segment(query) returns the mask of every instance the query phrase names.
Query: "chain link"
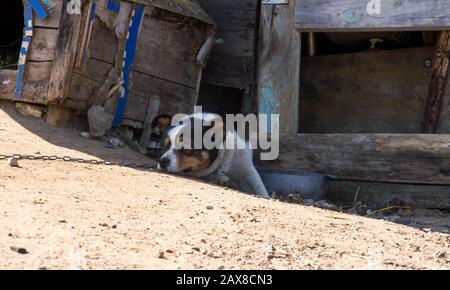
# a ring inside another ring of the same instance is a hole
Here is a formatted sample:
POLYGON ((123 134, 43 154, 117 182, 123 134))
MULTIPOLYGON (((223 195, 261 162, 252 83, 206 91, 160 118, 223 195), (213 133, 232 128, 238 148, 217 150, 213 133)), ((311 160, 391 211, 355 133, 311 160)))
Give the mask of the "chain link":
POLYGON ((91 159, 75 158, 68 156, 61 156, 63 157, 53 155, 49 156, 45 155, 38 155, 40 156, 32 155, 28 155, 16 154, 8 155, 0 154, 0 160, 6 160, 10 158, 13 158, 17 160, 25 160, 36 161, 40 160, 45 161, 62 161, 70 163, 88 164, 93 165, 97 165, 116 166, 147 170, 154 169, 156 167, 148 164, 126 163, 128 162, 112 161, 99 160, 91 159))

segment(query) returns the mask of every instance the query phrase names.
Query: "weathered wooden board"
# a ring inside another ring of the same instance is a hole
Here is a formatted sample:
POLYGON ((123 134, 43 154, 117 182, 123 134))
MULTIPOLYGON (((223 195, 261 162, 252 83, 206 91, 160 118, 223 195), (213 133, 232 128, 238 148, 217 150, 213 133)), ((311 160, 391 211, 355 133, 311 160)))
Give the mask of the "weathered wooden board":
MULTIPOLYGON (((81 23, 81 15, 75 15, 68 14, 66 9, 63 9, 62 12, 60 30, 59 28, 58 38, 54 60, 54 65, 50 79, 49 90, 49 101, 55 103, 63 103, 66 97, 68 97, 71 83, 72 74, 75 62, 78 40, 80 35, 81 23)), ((64 0, 63 7, 67 6, 70 0, 64 0)))
POLYGON ((224 43, 215 45, 207 65, 204 71, 203 82, 223 86, 239 88, 243 88, 254 84, 254 77, 255 57, 256 51, 255 47, 258 24, 258 0, 200 0, 201 5, 217 24, 218 30, 216 36, 217 39, 222 39, 224 43))
POLYGON ((114 64, 118 46, 118 40, 115 33, 114 29, 111 29, 105 24, 97 17, 96 18, 93 25, 92 31, 89 48, 89 57, 109 63, 114 64))
POLYGON ((327 199, 340 205, 347 206, 352 206, 357 193, 357 200, 372 209, 384 208, 388 206, 390 201, 397 200, 401 200, 405 205, 417 208, 446 209, 450 209, 450 185, 445 186, 423 185, 392 184, 386 183, 360 182, 342 181, 330 181, 327 199))
MULTIPOLYGON (((142 125, 145 119, 148 105, 149 97, 142 97, 135 95, 131 94, 127 106, 124 117, 124 119, 136 121, 142 125)), ((161 100, 161 103, 159 111, 160 113, 169 114, 175 114, 179 113, 188 114, 194 111, 192 105, 166 98, 161 100)))
POLYGON ((441 112, 443 105, 445 94, 446 82, 447 84, 450 59, 450 32, 443 31, 440 36, 436 47, 436 51, 433 60, 433 66, 431 80, 429 87, 429 91, 424 112, 424 117, 422 127, 422 133, 434 134, 437 130, 441 112))
MULTIPOLYGON (((47 104, 48 80, 44 80, 40 81, 37 79, 32 82, 25 82, 22 90, 22 94, 21 101, 26 102, 38 104, 47 104)), ((13 70, 0 70, 0 99, 14 101, 14 96, 13 94, 16 82, 17 71, 13 70)), ((45 68, 38 68, 38 70, 45 70, 45 68)))
POLYGON ((442 107, 440 112, 437 130, 438 135, 439 134, 450 134, 450 81, 447 81, 446 87, 445 87, 443 99, 442 103, 442 107))
POLYGON ((14 92, 17 75, 17 71, 15 70, 0 70, 0 98, 2 99, 11 100, 14 98, 13 93, 14 92))
POLYGON ((197 91, 193 88, 192 88, 174 83, 137 72, 133 72, 130 91, 129 102, 124 116, 125 118, 141 122, 145 121, 146 112, 149 98, 153 96, 159 96, 161 101, 160 109, 159 112, 165 114, 188 113, 193 111, 193 107, 196 103, 197 91))
POLYGON ((393 30, 397 31, 406 30, 446 30, 450 29, 450 7, 447 0, 408 0, 396 1, 354 0, 297 0, 295 26, 302 31, 372 31, 393 30), (368 4, 377 2, 381 5, 373 6, 368 4), (372 8, 381 8, 379 9, 368 9, 368 6, 372 8))
POLYGON ((199 70, 196 64, 196 57, 197 53, 207 38, 206 26, 195 20, 181 17, 175 14, 157 9, 149 9, 147 7, 140 34, 140 39, 138 43, 135 62, 133 66, 133 70, 157 77, 193 88, 197 88, 199 70))
POLYGON ((325 174, 340 179, 349 180, 425 184, 450 185, 450 135, 427 135, 405 134, 398 135, 380 134, 355 135, 343 134, 302 134, 296 137, 286 137, 281 139, 279 158, 274 161, 266 162, 262 165, 269 168, 310 171, 325 174))
POLYGON ((132 79, 131 92, 136 95, 146 97, 150 97, 156 95, 160 96, 161 100, 170 99, 188 104, 195 105, 196 103, 196 90, 192 88, 174 83, 148 75, 137 72, 133 72, 132 79))
POLYGON ((299 109, 301 42, 299 33, 295 29, 294 25, 295 7, 295 1, 290 1, 290 5, 262 5, 261 12, 259 55, 258 89, 257 94, 259 97, 259 112, 263 114, 280 114, 280 134, 285 134, 292 135, 298 133, 298 121, 299 109))
POLYGON ((25 72, 24 76, 25 78, 25 82, 32 83, 36 82, 47 81, 47 82, 50 80, 51 72, 53 68, 53 62, 50 61, 46 62, 40 62, 28 61, 26 65, 25 66, 25 72))
POLYGON ((54 0, 55 4, 49 11, 49 16, 44 20, 40 20, 39 17, 34 17, 33 23, 34 22, 35 27, 53 28, 55 29, 59 28, 59 24, 61 16, 63 5, 63 0, 54 0))
POLYGON ((53 61, 54 59, 58 39, 59 31, 54 29, 38 28, 34 28, 28 60, 33 61, 53 61))
POLYGON ((79 74, 96 81, 100 82, 104 82, 108 75, 109 71, 113 68, 113 64, 112 64, 92 58, 88 58, 86 65, 84 69, 80 69, 76 68, 75 71, 79 74))
POLYGON ((430 62, 434 54, 434 47, 417 48, 367 52, 326 56, 308 57, 302 59, 300 101, 300 133, 420 133, 425 106, 431 75, 431 68, 424 64, 430 62))
POLYGON ((80 74, 78 72, 74 72, 71 81, 70 91, 68 97, 61 105, 68 108, 81 111, 88 111, 88 100, 94 93, 103 83, 95 80, 80 74))

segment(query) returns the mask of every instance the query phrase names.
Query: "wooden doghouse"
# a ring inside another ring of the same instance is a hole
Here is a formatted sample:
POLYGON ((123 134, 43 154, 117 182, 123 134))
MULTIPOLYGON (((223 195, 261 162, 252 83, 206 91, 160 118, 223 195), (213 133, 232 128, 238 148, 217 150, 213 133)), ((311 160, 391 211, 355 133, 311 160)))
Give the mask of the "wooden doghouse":
POLYGON ((124 124, 137 128, 143 128, 151 98, 159 98, 160 102, 159 112, 166 113, 191 112, 197 103, 202 72, 215 32, 215 23, 199 5, 195 0, 131 0, 127 1, 109 0, 76 1, 72 0, 33 0, 23 2, 22 14, 25 15, 25 29, 20 67, 16 70, 0 70, 0 98, 23 102, 48 106, 47 120, 54 124, 62 124, 77 114, 83 115, 92 105, 102 105, 109 114, 114 115, 114 126, 124 124), (43 9, 44 15, 38 15, 40 5, 43 9))
POLYGON ((359 200, 370 201, 377 206, 388 206, 386 202, 397 197, 408 204, 434 208, 450 208, 450 84, 447 79, 450 50, 450 10, 447 1, 403 1, 337 0, 333 1, 307 0, 295 0, 275 1, 267 0, 262 3, 260 19, 258 86, 259 108, 260 113, 280 114, 281 137, 280 159, 262 164, 267 168, 315 172, 324 174, 330 178, 330 198, 352 206, 356 196, 359 200), (344 40, 350 39, 354 43, 361 33, 388 33, 391 37, 394 32, 418 34, 421 40, 420 45, 402 47, 398 49, 381 49, 377 39, 372 39, 372 48, 356 52, 316 54, 318 48, 330 48, 331 41, 322 45, 317 41, 323 36, 345 46, 344 40))

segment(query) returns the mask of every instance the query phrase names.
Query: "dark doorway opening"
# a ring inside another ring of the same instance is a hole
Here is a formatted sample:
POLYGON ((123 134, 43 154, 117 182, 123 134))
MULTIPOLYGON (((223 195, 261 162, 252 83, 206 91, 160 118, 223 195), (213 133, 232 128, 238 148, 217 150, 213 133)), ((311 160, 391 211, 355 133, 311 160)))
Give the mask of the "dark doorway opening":
POLYGON ((8 1, 1 1, 0 6, 0 69, 5 70, 7 69, 12 70, 17 69, 17 66, 22 42, 24 27, 24 8, 21 0, 10 0, 8 1))
POLYGON ((241 113, 242 103, 244 91, 236 88, 226 87, 207 84, 202 84, 199 96, 198 105, 203 107, 203 111, 218 114, 224 117, 228 114, 233 114, 233 115, 241 113))

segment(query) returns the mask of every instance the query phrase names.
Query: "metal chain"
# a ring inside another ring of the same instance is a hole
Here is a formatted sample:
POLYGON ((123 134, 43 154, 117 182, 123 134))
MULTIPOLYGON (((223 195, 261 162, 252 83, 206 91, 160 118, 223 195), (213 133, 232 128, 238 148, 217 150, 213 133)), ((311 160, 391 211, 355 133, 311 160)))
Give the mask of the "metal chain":
POLYGON ((25 160, 36 161, 40 160, 45 161, 61 161, 74 163, 85 164, 98 165, 115 166, 132 168, 137 169, 142 169, 146 170, 155 169, 155 166, 147 164, 127 163, 129 162, 112 161, 98 160, 92 159, 74 158, 69 156, 65 156, 61 157, 52 155, 53 156, 41 155, 38 156, 34 155, 24 155, 20 154, 6 155, 0 154, 0 160, 6 160, 10 158, 13 158, 17 160, 25 160))

